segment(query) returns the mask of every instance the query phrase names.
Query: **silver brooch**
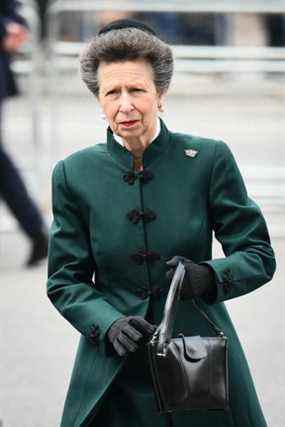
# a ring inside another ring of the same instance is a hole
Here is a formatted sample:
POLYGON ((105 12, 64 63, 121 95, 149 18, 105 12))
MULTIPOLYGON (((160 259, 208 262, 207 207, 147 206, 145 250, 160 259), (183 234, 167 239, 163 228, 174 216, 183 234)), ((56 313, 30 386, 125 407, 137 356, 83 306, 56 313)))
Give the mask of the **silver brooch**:
POLYGON ((185 152, 186 156, 193 158, 198 154, 198 151, 193 149, 185 149, 185 152))

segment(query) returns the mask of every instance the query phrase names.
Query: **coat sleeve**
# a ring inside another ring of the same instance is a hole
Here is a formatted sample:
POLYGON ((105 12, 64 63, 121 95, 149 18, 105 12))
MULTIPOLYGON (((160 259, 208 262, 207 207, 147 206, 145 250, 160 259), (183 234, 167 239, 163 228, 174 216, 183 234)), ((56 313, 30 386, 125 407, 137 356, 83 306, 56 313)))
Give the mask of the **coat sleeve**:
POLYGON ((213 298, 207 302, 217 303, 249 293, 272 279, 276 266, 275 259, 264 217, 256 203, 248 197, 246 188, 235 160, 228 146, 222 142, 216 142, 215 156, 211 176, 209 194, 209 206, 213 230, 217 239, 221 244, 226 258, 212 260, 204 262, 214 270, 217 289, 213 298))
POLYGON ((56 166, 53 172, 52 185, 53 222, 50 230, 49 247, 47 291, 48 297, 63 317, 67 320, 82 334, 96 344, 103 340, 106 332, 112 323, 124 315, 118 311, 105 299, 103 294, 97 289, 92 280, 95 264, 91 251, 89 241, 89 234, 81 215, 79 206, 77 206, 68 187, 64 167, 64 162, 60 161, 56 166))

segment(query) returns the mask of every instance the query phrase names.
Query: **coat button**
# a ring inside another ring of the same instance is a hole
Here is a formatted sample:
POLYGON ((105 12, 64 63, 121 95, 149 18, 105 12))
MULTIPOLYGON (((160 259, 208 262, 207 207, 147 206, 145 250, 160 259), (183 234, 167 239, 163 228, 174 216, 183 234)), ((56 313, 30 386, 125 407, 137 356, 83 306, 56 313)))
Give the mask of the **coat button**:
POLYGON ((146 256, 146 255, 143 251, 139 251, 139 252, 133 254, 129 257, 133 260, 132 261, 139 265, 142 265, 144 263, 146 256))
POLYGON ((128 219, 134 224, 138 224, 140 221, 142 215, 140 211, 138 209, 134 209, 127 213, 127 215, 128 219))
POLYGON ((139 172, 138 176, 141 182, 145 184, 150 181, 154 178, 154 174, 149 170, 147 169, 142 170, 144 171, 139 172))
POLYGON ((129 219, 133 224, 137 224, 140 221, 141 217, 141 213, 138 209, 134 209, 127 213, 128 220, 129 219))
POLYGON ((138 224, 141 219, 146 223, 148 223, 155 220, 156 219, 156 215, 155 212, 154 212, 149 209, 147 209, 143 212, 142 212, 137 209, 134 209, 127 213, 127 217, 134 225, 138 224))
POLYGON ((93 344, 98 345, 99 343, 100 330, 99 326, 98 326, 94 324, 91 326, 91 330, 88 338, 93 344))
POLYGON ((225 269, 223 273, 223 277, 225 281, 226 282, 227 282, 231 283, 233 280, 234 279, 232 271, 230 269, 226 269, 226 271, 225 269))
POLYGON ((152 264, 161 259, 161 257, 159 253, 152 251, 151 251, 147 253, 147 258, 151 264, 152 264))
POLYGON ((142 214, 143 218, 143 220, 147 223, 151 222, 155 220, 157 216, 155 212, 149 209, 146 209, 144 213, 142 214))
POLYGON ((144 299, 150 297, 154 299, 158 299, 160 298, 167 293, 168 289, 166 288, 161 288, 158 287, 150 289, 142 288, 136 290, 135 293, 139 298, 144 299))
POLYGON ((133 185, 137 177, 136 176, 134 172, 128 172, 123 175, 123 178, 124 182, 125 182, 130 185, 133 185))
POLYGON ((161 257, 159 253, 152 251, 146 252, 142 251, 138 251, 138 252, 131 255, 130 257, 132 260, 133 261, 139 265, 141 265, 146 261, 152 264, 157 261, 161 259, 161 257))

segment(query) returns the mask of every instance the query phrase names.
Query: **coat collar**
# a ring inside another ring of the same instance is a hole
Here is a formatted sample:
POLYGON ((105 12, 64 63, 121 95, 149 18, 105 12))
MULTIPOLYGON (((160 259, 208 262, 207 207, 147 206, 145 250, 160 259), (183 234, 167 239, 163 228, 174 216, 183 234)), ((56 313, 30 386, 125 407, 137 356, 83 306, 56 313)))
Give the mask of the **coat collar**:
MULTIPOLYGON (((160 120, 157 116, 157 128, 154 136, 151 141, 152 142, 157 138, 160 133, 161 127, 160 120)), ((125 145, 123 139, 118 135, 114 133, 113 132, 114 139, 122 146, 124 146, 125 145)))
MULTIPOLYGON (((170 133, 161 118, 160 120, 161 129, 159 134, 147 148, 144 152, 143 157, 143 162, 144 168, 148 167, 162 155, 168 151, 170 143, 170 133)), ((107 149, 110 155, 118 162, 123 166, 128 169, 132 168, 133 161, 133 157, 131 153, 124 147, 117 142, 111 129, 108 126, 107 133, 107 149)))

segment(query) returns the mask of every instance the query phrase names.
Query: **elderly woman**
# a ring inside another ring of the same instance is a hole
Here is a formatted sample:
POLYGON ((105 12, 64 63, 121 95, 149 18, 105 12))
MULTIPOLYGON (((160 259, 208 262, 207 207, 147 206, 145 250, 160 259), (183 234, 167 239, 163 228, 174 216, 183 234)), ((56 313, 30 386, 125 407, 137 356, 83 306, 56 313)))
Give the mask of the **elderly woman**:
POLYGON ((251 292, 271 279, 275 269, 275 261, 265 221, 258 207, 248 196, 240 173, 230 149, 223 142, 169 131, 159 116, 173 72, 173 58, 170 48, 156 36, 151 28, 134 21, 124 20, 114 22, 105 27, 93 38, 81 57, 81 67, 83 79, 100 104, 108 123, 107 144, 98 144, 75 153, 57 164, 53 173, 53 207, 54 217, 50 237, 48 296, 57 309, 80 333, 81 337, 62 420, 62 427, 80 426, 137 427, 164 426, 165 419, 157 414, 146 352, 145 344, 161 320, 171 274, 179 259, 183 260, 186 270, 175 328, 186 335, 214 335, 209 325, 192 304, 193 297, 229 338, 230 411, 198 411, 174 414, 174 427, 266 427, 265 423, 245 357, 223 301, 251 292), (223 246, 225 258, 212 259, 212 231, 223 246))

